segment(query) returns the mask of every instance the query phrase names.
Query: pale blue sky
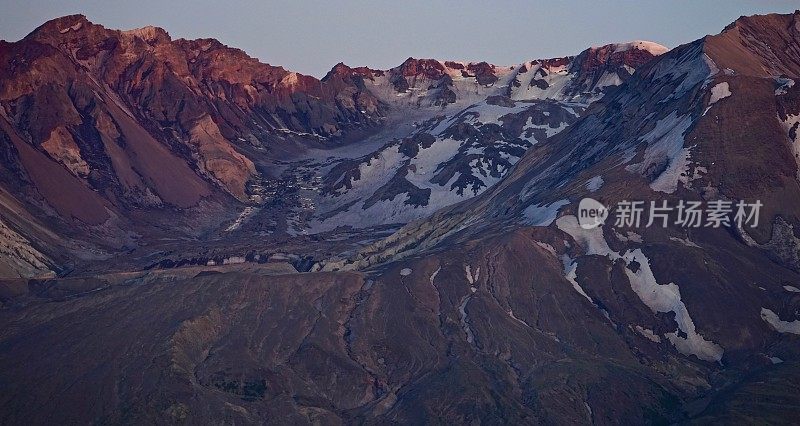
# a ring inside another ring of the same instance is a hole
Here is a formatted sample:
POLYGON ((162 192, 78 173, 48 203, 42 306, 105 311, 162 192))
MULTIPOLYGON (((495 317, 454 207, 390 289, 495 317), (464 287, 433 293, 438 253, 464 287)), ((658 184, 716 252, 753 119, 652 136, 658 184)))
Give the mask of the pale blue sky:
POLYGON ((48 19, 74 13, 84 13, 90 20, 110 28, 128 29, 149 25, 164 27, 174 38, 214 37, 228 45, 240 48, 263 61, 292 70, 321 77, 337 62, 381 68, 396 66, 408 57, 462 60, 483 60, 497 64, 512 64, 531 59, 576 54, 588 46, 639 39, 650 40, 672 47, 719 31, 738 16, 774 12, 788 13, 800 7, 800 0, 731 0, 525 1, 435 1, 431 0, 381 1, 342 0, 338 1, 227 1, 220 0, 174 1, 104 1, 0 0, 0 38, 11 41, 19 39, 48 19))

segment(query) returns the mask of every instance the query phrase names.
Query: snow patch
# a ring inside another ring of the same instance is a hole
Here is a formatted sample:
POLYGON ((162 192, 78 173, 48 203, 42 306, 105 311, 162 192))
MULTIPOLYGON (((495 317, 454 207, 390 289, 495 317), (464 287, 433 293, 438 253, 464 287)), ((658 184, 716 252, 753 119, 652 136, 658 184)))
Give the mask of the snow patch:
POLYGON ((225 229, 225 232, 230 232, 240 228, 242 224, 246 222, 252 215, 256 213, 259 209, 252 206, 246 206, 234 222, 225 229))
POLYGON ((403 276, 408 276, 412 273, 412 269, 408 268, 403 268, 402 270, 401 268, 400 275, 403 276))
POLYGON ((578 264, 575 260, 570 258, 568 255, 564 254, 562 257, 562 265, 563 263, 565 277, 571 284, 576 291, 585 298, 594 306, 596 306, 595 302, 588 296, 576 280, 577 276, 577 268, 578 264))
POLYGON ((668 238, 672 241, 678 242, 688 247, 698 248, 702 248, 701 247, 692 241, 687 238, 671 237, 668 238))
POLYGON ((679 99, 695 89, 698 84, 703 84, 703 88, 711 81, 712 77, 720 73, 719 69, 713 61, 707 54, 702 53, 702 46, 695 46, 694 48, 686 49, 680 56, 672 55, 661 60, 657 61, 652 71, 652 78, 665 81, 673 81, 678 83, 672 93, 668 96, 659 101, 659 103, 666 103, 673 99, 679 99))
POLYGON ((472 285, 473 285, 478 281, 480 273, 480 267, 476 268, 475 273, 473 274, 469 265, 465 265, 465 273, 467 281, 472 285))
POLYGON ((581 227, 574 215, 567 215, 561 217, 556 221, 556 225, 559 229, 568 234, 584 249, 586 255, 593 255, 608 256, 613 260, 619 259, 619 255, 611 250, 603 235, 603 226, 586 230, 581 227))
POLYGON ((762 319, 771 325, 774 329, 780 333, 800 334, 800 320, 790 321, 784 321, 780 319, 776 313, 766 308, 762 308, 761 314, 762 319))
POLYGON ((649 185, 653 190, 668 193, 672 193, 677 189, 678 181, 688 185, 688 170, 690 163, 690 148, 684 148, 684 135, 692 124, 691 115, 678 116, 675 110, 666 117, 658 121, 655 127, 640 139, 648 144, 645 150, 643 162, 625 167, 629 171, 635 171, 643 174, 650 169, 666 161, 668 167, 649 185))
POLYGON ((83 22, 79 22, 69 27, 59 30, 60 35, 61 34, 65 34, 71 31, 77 31, 81 29, 83 22))
POLYGON ((553 246, 547 243, 542 242, 538 241, 534 241, 535 244, 540 247, 544 249, 555 257, 559 257, 558 256, 553 246))
POLYGON ((656 56, 665 53, 670 50, 666 47, 657 43, 648 41, 640 40, 636 40, 630 42, 624 43, 620 43, 613 45, 614 49, 614 52, 622 52, 634 49, 640 50, 647 51, 656 56))
POLYGON ((703 360, 710 361, 720 361, 724 352, 722 348, 713 342, 702 337, 697 331, 686 306, 681 299, 679 287, 675 283, 658 284, 650 267, 650 261, 640 249, 629 250, 621 254, 610 249, 603 235, 602 227, 586 230, 580 227, 576 217, 572 215, 560 217, 556 222, 558 228, 570 235, 585 249, 587 255, 599 255, 608 257, 612 262, 621 258, 626 264, 625 272, 634 291, 646 306, 654 312, 673 312, 679 329, 687 336, 682 338, 677 332, 665 334, 669 341, 682 353, 687 355, 692 354, 703 360), (634 262, 639 265, 635 272, 630 267, 634 262))
MULTIPOLYGON (((525 134, 529 130, 537 129, 541 129, 545 131, 546 137, 549 138, 559 133, 568 127, 568 123, 564 122, 559 123, 558 127, 552 127, 546 124, 542 124, 536 125, 532 123, 532 119, 530 116, 521 134, 525 134)), ((533 137, 525 139, 535 144, 538 141, 533 137)))
POLYGON ((778 84, 778 88, 774 92, 776 96, 784 95, 789 92, 787 90, 794 86, 795 82, 793 79, 781 77, 774 78, 778 84))
POLYGON ((613 229, 614 234, 620 241, 625 242, 642 243, 643 239, 640 235, 632 231, 627 231, 625 235, 622 234, 615 229, 613 229))
POLYGON ((441 271, 441 267, 440 265, 432 274, 429 279, 430 284, 433 285, 436 277, 439 273, 441 271))
POLYGON ((728 82, 721 82, 712 87, 711 92, 711 96, 709 101, 709 105, 712 105, 720 100, 725 98, 731 96, 731 94, 728 82))
POLYGON ((600 77, 595 85, 595 89, 600 89, 611 86, 617 86, 622 84, 623 82, 617 73, 618 72, 605 72, 600 77))
POLYGON ((602 177, 598 175, 590 179, 586 184, 586 188, 591 192, 595 192, 601 188, 604 182, 604 181, 602 177))
POLYGON ((560 208, 565 205, 569 204, 569 200, 564 199, 545 205, 529 205, 523 212, 523 218, 522 223, 531 226, 549 226, 555 219, 560 208))

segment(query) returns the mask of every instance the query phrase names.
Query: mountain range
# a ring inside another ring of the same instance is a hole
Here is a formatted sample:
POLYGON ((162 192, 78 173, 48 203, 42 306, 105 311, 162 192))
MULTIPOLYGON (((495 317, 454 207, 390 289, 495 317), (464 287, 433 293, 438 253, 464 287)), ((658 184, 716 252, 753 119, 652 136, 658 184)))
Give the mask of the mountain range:
POLYGON ((800 405, 800 180, 800 11, 791 14, 742 17, 717 34, 671 49, 644 41, 594 46, 572 56, 531 60, 511 65, 410 58, 388 71, 337 64, 321 80, 269 65, 212 39, 175 40, 162 28, 113 31, 75 14, 49 21, 18 42, 0 42, 0 419, 4 423, 555 423, 791 423, 800 405), (759 203, 758 223, 713 227, 621 225, 582 226, 580 202, 587 197, 611 207, 634 200, 646 205, 759 203))

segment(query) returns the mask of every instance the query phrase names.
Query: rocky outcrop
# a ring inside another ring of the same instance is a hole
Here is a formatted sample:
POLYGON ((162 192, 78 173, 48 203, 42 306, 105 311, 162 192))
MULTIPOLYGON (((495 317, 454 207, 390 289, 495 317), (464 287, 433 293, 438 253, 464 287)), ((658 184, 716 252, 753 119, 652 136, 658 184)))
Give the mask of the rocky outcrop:
POLYGON ((0 105, 4 118, 21 140, 63 166, 87 187, 114 193, 114 204, 192 206, 210 194, 209 183, 241 200, 246 200, 245 185, 257 173, 252 162, 241 153, 242 149, 269 143, 270 137, 285 131, 314 134, 326 137, 341 136, 348 126, 365 126, 378 123, 383 107, 354 82, 340 80, 334 85, 263 63, 214 40, 172 40, 167 31, 152 27, 129 31, 109 30, 75 14, 45 23, 20 42, 0 44, 0 105))
POLYGON ((59 231, 100 237, 102 243, 128 239, 131 231, 122 228, 153 225, 138 214, 139 210, 180 212, 177 218, 155 215, 159 220, 196 222, 211 211, 224 212, 235 202, 251 202, 251 188, 259 185, 261 173, 256 166, 275 141, 344 139, 350 131, 363 132, 380 124, 386 107, 374 97, 354 75, 323 81, 260 62, 244 53, 212 39, 174 40, 164 29, 149 27, 127 31, 110 30, 87 20, 83 15, 72 15, 49 21, 18 42, 0 42, 0 137, 6 143, 0 161, 0 184, 59 231))

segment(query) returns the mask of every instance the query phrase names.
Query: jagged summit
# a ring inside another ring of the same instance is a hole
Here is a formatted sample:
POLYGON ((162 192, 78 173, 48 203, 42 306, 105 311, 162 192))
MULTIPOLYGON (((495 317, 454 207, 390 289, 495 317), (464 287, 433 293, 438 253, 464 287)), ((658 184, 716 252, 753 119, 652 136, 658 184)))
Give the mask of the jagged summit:
POLYGON ((159 27, 151 26, 145 26, 145 27, 129 30, 122 31, 123 34, 138 37, 149 43, 164 43, 172 41, 171 37, 167 31, 159 27))
MULTIPOLYGON (((180 39, 173 41, 168 32, 162 28, 151 26, 128 30, 111 30, 89 21, 85 15, 77 14, 52 19, 31 32, 25 39, 32 39, 56 46, 67 39, 76 44, 76 48, 84 47, 88 49, 87 43, 99 44, 109 39, 134 37, 152 45, 156 44, 171 43, 197 50, 222 49, 229 52, 234 52, 247 62, 258 61, 238 49, 227 46, 212 38, 203 38, 194 40, 180 39)), ((396 67, 388 70, 378 70, 367 67, 350 67, 342 63, 335 65, 322 81, 329 79, 333 75, 358 75, 365 78, 372 78, 392 71, 406 77, 415 76, 422 76, 432 79, 438 79, 446 75, 456 78, 475 78, 481 85, 489 85, 497 81, 498 74, 517 68, 520 64, 502 66, 479 61, 475 62, 430 59, 421 59, 410 57, 396 67)), ((612 54, 633 50, 647 52, 654 56, 660 54, 668 49, 655 43, 643 41, 632 42, 593 47, 586 51, 601 50, 608 51, 612 54)), ((528 62, 548 63, 559 59, 540 59, 528 62)))
POLYGON ((35 38, 40 35, 47 34, 47 35, 64 34, 70 31, 76 31, 81 29, 84 25, 89 26, 94 26, 95 24, 88 20, 86 16, 82 14, 75 14, 73 15, 68 15, 52 19, 39 26, 26 36, 25 38, 35 38))
POLYGON ((83 29, 91 29, 99 31, 114 31, 125 35, 138 37, 148 42, 170 42, 172 40, 167 31, 161 27, 149 26, 128 30, 108 30, 103 26, 92 22, 84 15, 78 14, 56 18, 46 22, 27 35, 25 39, 38 39, 51 41, 53 37, 78 32, 83 29))
MULTIPOLYGON (((502 65, 491 64, 484 61, 471 61, 443 60, 431 58, 419 58, 409 57, 398 66, 385 70, 379 70, 366 67, 352 68, 341 62, 335 65, 323 80, 332 74, 360 74, 366 76, 396 70, 404 76, 422 76, 433 79, 437 79, 447 75, 455 77, 468 76, 472 70, 480 74, 493 73, 495 69, 506 71, 512 70, 524 64, 502 65)), ((593 51, 605 51, 609 54, 622 54, 629 51, 637 51, 646 52, 653 56, 658 56, 670 50, 666 47, 650 41, 636 40, 635 41, 594 46, 581 53, 593 51)), ((531 60, 525 63, 554 63, 567 61, 580 55, 579 54, 560 58, 543 58, 531 60)), ((639 64, 626 63, 630 66, 639 64)))
POLYGON ((379 70, 375 70, 367 67, 358 67, 352 68, 346 65, 342 62, 338 62, 322 79, 322 81, 327 81, 336 76, 344 78, 358 76, 365 78, 371 79, 376 76, 383 75, 383 71, 379 70))

